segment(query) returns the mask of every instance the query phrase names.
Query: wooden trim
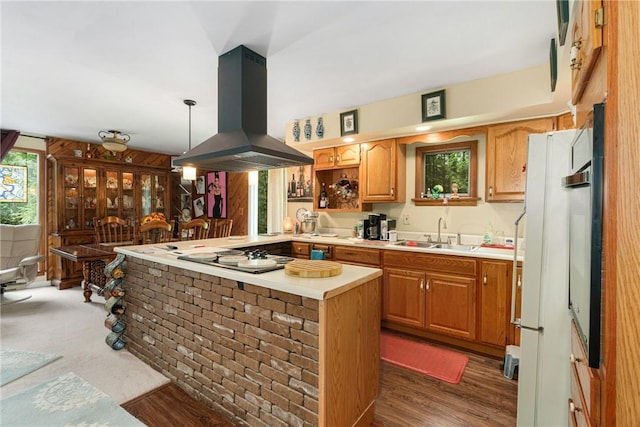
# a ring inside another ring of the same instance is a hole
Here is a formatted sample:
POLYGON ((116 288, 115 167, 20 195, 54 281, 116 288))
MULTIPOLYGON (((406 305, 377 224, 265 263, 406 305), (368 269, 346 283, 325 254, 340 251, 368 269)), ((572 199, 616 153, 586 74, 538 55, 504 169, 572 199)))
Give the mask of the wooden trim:
POLYGON ((479 197, 461 197, 458 199, 447 199, 447 203, 444 203, 444 199, 413 198, 411 200, 414 202, 415 206, 441 206, 445 205, 454 206, 477 206, 478 201, 483 200, 479 197))
MULTIPOLYGON (((421 198, 422 186, 424 179, 424 154, 428 153, 447 152, 466 149, 471 150, 471 156, 469 166, 469 173, 470 177, 469 188, 469 196, 457 200, 465 199, 474 204, 465 204, 456 202, 455 205, 468 205, 475 206, 477 203, 471 201, 480 199, 477 198, 478 191, 477 187, 478 159, 478 140, 448 144, 432 145, 416 148, 415 159, 415 196, 413 200, 417 206, 443 205, 443 202, 438 199, 431 199, 436 203, 429 203, 427 199, 421 198), (425 203, 417 203, 421 201, 425 201, 425 203)), ((449 199, 450 203, 457 199, 449 199)))
POLYGON ((428 143, 443 143, 459 137, 473 137, 482 134, 486 135, 487 130, 487 126, 475 126, 477 127, 472 127, 447 131, 422 134, 396 138, 399 144, 428 143))
POLYGON ((372 420, 380 385, 380 308, 381 278, 379 277, 339 295, 319 302, 319 380, 318 425, 322 427, 363 425, 365 421, 372 420))

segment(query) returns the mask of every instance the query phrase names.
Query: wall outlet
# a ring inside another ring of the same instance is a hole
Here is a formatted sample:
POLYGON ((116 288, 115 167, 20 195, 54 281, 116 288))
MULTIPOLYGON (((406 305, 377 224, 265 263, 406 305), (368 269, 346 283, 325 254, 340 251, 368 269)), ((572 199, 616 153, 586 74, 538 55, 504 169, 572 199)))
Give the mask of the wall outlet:
POLYGON ((410 225, 410 218, 409 214, 403 214, 402 219, 403 225, 410 225))

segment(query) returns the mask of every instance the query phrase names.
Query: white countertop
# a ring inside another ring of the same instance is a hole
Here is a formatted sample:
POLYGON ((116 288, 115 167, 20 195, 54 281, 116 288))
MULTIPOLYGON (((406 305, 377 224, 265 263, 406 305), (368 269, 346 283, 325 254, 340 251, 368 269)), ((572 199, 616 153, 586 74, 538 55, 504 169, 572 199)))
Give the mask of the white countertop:
MULTIPOLYGON (((326 278, 301 278, 286 275, 283 269, 259 274, 254 274, 178 259, 178 256, 199 251, 221 251, 227 249, 291 241, 353 246, 357 247, 459 256, 490 259, 513 260, 513 250, 480 247, 472 251, 467 251, 401 246, 388 241, 365 240, 332 235, 323 235, 313 236, 307 235, 277 234, 276 235, 234 236, 226 238, 171 242, 179 248, 171 251, 163 244, 120 247, 115 249, 118 253, 164 264, 238 281, 257 285, 319 300, 328 298, 381 275, 380 269, 343 264, 343 273, 337 276, 326 278)), ((523 254, 519 253, 518 260, 523 260, 523 254)))
POLYGON ((260 286, 301 296, 321 300, 327 299, 339 294, 382 275, 382 269, 355 266, 343 264, 341 275, 325 278, 302 278, 287 275, 283 269, 276 270, 259 274, 254 274, 178 259, 179 256, 196 252, 203 252, 220 251, 255 244, 273 243, 290 241, 292 236, 256 236, 239 239, 230 239, 226 238, 189 241, 171 242, 179 248, 175 250, 168 250, 165 244, 156 244, 120 247, 114 248, 116 252, 124 255, 211 275, 249 284, 260 286))
MULTIPOLYGON (((410 251, 411 252, 461 256, 477 258, 508 260, 514 260, 514 251, 511 249, 480 247, 471 251, 465 250, 466 251, 451 249, 436 249, 398 245, 397 243, 385 241, 360 239, 330 235, 327 234, 314 236, 302 234, 293 236, 295 235, 283 235, 288 236, 290 240, 304 242, 318 243, 338 245, 352 245, 357 247, 374 248, 388 250, 410 251)), ((524 261, 524 253, 518 250, 518 261, 524 261)))

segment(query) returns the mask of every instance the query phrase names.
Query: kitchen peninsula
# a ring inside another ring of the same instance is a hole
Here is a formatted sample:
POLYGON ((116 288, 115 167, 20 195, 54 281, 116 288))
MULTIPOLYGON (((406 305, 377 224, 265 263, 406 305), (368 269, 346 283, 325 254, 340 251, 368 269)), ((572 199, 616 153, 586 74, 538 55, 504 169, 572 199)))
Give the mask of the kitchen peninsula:
POLYGON ((172 251, 156 245, 122 247, 115 250, 126 256, 126 276, 124 280, 127 330, 125 336, 129 351, 168 377, 191 395, 240 425, 265 426, 285 425, 326 426, 367 426, 372 423, 379 386, 379 347, 381 280, 381 269, 346 265, 339 276, 318 279, 290 277, 282 269, 259 274, 246 273, 178 259, 179 253, 256 245, 289 241, 291 237, 267 238, 255 237, 242 241, 215 239, 199 241, 205 248, 192 249, 193 242, 177 242, 178 249, 172 251))

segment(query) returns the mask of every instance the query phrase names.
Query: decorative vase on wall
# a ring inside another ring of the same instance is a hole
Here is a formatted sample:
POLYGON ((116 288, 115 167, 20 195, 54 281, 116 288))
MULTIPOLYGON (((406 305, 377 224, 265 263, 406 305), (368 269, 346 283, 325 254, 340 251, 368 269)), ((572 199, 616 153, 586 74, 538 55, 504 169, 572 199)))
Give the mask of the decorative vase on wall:
POLYGON ((295 142, 299 142, 300 140, 300 131, 299 122, 297 121, 296 120, 293 124, 293 128, 292 130, 295 142))
POLYGON ((316 132, 317 137, 319 138, 323 138, 324 134, 324 130, 323 121, 322 117, 319 117, 317 121, 316 132))
POLYGON ((310 140, 311 139, 312 129, 310 121, 310 119, 306 119, 304 127, 304 135, 306 140, 310 140))

